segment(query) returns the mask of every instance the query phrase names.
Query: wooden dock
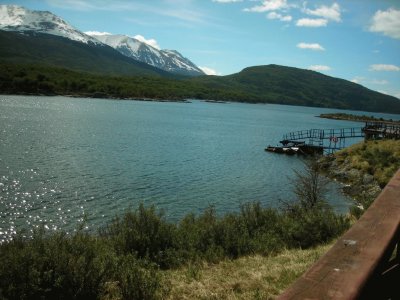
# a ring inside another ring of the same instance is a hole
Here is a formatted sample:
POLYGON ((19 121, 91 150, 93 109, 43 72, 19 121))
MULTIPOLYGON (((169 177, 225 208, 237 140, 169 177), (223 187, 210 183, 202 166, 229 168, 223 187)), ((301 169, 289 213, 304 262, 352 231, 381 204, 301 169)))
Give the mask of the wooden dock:
MULTIPOLYGON (((282 145, 282 149, 298 148, 301 150, 296 153, 307 154, 311 154, 332 153, 338 150, 345 148, 349 139, 360 138, 364 138, 365 140, 376 139, 400 139, 400 125, 382 122, 366 122, 364 127, 333 129, 313 129, 296 131, 285 134, 280 142, 282 145)), ((292 151, 270 151, 272 152, 292 154, 292 151)), ((264 150, 268 151, 273 148, 270 146, 264 150)))
POLYGON ((364 128, 363 129, 365 135, 365 139, 400 139, 400 125, 388 123, 376 122, 367 122, 364 128))

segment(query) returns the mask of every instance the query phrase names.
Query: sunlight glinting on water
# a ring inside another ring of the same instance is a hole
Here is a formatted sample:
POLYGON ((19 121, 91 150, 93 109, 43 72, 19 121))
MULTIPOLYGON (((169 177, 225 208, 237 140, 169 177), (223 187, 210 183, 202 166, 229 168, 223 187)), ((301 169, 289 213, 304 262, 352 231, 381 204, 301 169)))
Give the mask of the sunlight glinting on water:
MULTIPOLYGON (((360 123, 328 120, 314 117, 320 113, 333 112, 338 110, 272 105, 255 105, 234 103, 218 104, 195 101, 191 103, 156 103, 132 101, 117 101, 55 97, 0 96, 0 239, 10 239, 17 231, 28 236, 42 224, 46 230, 74 230, 83 222, 88 230, 95 230, 117 215, 143 201, 147 205, 154 204, 165 211, 168 219, 176 221, 189 212, 198 213, 212 204, 219 214, 238 210, 241 204, 250 201, 259 201, 264 205, 279 206, 279 199, 291 197, 289 179, 293 174, 293 168, 301 167, 300 158, 266 153, 263 149, 269 144, 276 144, 285 133, 296 130, 315 128, 340 128, 360 126, 360 123)), ((346 212, 349 202, 337 189, 338 185, 333 183, 328 201, 339 211, 346 212)), ((398 116, 388 115, 394 119, 398 116)))

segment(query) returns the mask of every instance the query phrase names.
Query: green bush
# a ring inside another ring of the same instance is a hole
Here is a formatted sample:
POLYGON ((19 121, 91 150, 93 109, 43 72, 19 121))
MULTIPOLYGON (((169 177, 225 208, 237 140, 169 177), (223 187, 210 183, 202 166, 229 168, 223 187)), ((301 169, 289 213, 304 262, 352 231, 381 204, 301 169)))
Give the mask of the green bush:
POLYGON ((338 236, 350 227, 349 219, 343 216, 336 215, 330 207, 320 207, 306 210, 298 205, 292 212, 286 214, 284 219, 285 225, 284 224, 287 247, 299 247, 303 249, 308 248, 331 241, 334 238, 338 236))
POLYGON ((26 240, 20 237, 0 247, 0 276, 2 285, 1 289, 3 294, 6 298, 17 299, 55 298, 64 299, 95 299, 98 291, 108 274, 113 263, 105 245, 98 243, 94 238, 82 233, 78 233, 68 239, 65 233, 56 233, 47 237, 42 229, 40 231, 36 232, 31 240, 26 240))
POLYGON ((122 218, 116 218, 100 232, 102 236, 108 238, 118 254, 133 254, 139 258, 148 259, 156 263, 162 267, 167 267, 172 263, 168 261, 171 259, 168 249, 175 248, 176 226, 166 221, 162 212, 157 212, 154 206, 146 208, 142 202, 135 211, 127 211, 122 218))
POLYGON ((115 283, 118 291, 121 295, 121 299, 154 299, 160 291, 160 278, 154 265, 137 262, 130 256, 117 256, 110 245, 106 241, 79 231, 70 236, 64 233, 57 233, 46 235, 42 229, 34 233, 33 239, 28 239, 17 236, 14 240, 0 245, 0 298, 11 299, 98 299, 111 283, 115 283))
MULTIPOLYGON (((118 267, 115 273, 112 283, 114 283, 114 298, 127 299, 153 299, 162 298, 163 294, 167 289, 163 286, 160 274, 155 264, 146 261, 138 259, 133 255, 129 255, 120 256, 118 260, 118 267)), ((103 293, 102 298, 104 299, 110 289, 103 289, 103 293)))

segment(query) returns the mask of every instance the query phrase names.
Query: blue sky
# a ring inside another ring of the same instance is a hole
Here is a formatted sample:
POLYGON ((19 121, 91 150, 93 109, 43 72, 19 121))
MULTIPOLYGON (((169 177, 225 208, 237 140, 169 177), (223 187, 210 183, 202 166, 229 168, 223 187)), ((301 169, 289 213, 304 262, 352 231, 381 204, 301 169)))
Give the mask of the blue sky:
POLYGON ((247 66, 277 64, 315 70, 328 75, 354 81, 371 89, 386 93, 400 98, 400 0, 347 0, 343 1, 253 0, 117 0, 112 1, 98 0, 16 0, 14 1, 0 1, 1 4, 18 4, 33 10, 48 10, 56 14, 81 31, 95 31, 138 36, 157 47, 177 50, 210 73, 226 75, 238 72, 247 66))

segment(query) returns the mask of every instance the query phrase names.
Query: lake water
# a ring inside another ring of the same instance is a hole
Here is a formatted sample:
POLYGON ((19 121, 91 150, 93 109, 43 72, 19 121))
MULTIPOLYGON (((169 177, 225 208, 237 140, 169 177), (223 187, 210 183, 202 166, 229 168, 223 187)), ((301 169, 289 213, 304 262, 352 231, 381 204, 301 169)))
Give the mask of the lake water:
MULTIPOLYGON (((213 204, 218 213, 238 210, 241 203, 258 200, 265 205, 279 206, 279 200, 292 197, 289 177, 293 176, 293 169, 302 167, 299 157, 265 153, 264 148, 269 144, 276 144, 285 133, 299 129, 361 127, 361 123, 328 120, 315 117, 321 113, 337 112, 341 110, 274 105, 257 105, 234 103, 224 104, 195 101, 191 103, 166 103, 49 97, 0 96, 0 239, 5 239, 23 228, 30 230, 41 223, 50 230, 60 229, 71 230, 86 216, 88 228, 97 228, 128 208, 135 208, 140 201, 165 209, 167 217, 171 220, 177 220, 189 212, 197 213, 213 204)), ((339 211, 345 212, 350 202, 333 185, 328 200, 339 211)), ((398 115, 377 115, 398 119, 398 115)))

